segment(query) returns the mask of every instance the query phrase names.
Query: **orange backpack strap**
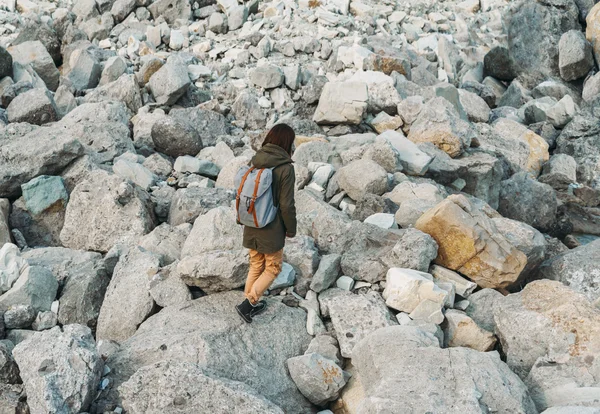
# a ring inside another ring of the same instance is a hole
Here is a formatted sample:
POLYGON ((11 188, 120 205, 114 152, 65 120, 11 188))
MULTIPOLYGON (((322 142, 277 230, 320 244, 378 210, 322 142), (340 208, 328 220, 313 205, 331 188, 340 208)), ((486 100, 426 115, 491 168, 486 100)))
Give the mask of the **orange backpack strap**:
MULTIPOLYGON (((244 175, 242 179, 239 187, 237 192, 236 201, 236 212, 238 221, 238 223, 240 219, 239 214, 239 206, 241 194, 243 190, 244 185, 247 179, 250 174, 255 168, 256 167, 251 167, 244 175)), ((255 190, 255 196, 256 194, 256 188, 255 190)), ((256 223, 256 218, 255 221, 256 223)))
POLYGON ((252 214, 255 225, 258 229, 259 226, 256 214, 255 207, 255 202, 256 200, 259 187, 260 181, 261 176, 264 170, 265 169, 260 169, 257 175, 257 177, 255 181, 255 184, 253 196, 249 207, 248 212, 252 214))

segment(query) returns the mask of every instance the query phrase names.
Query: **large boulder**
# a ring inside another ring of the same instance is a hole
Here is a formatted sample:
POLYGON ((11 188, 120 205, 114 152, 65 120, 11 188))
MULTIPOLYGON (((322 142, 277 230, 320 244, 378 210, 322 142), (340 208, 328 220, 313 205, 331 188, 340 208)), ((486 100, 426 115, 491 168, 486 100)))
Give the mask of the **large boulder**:
POLYGON ((594 59, 592 51, 592 46, 587 41, 583 33, 578 30, 572 30, 563 34, 560 39, 559 46, 559 70, 562 78, 566 81, 572 81, 580 78, 586 75, 594 65, 594 59))
POLYGON ((124 341, 133 335, 139 326, 152 312, 154 305, 154 301, 148 289, 150 278, 157 273, 160 266, 160 262, 158 256, 134 246, 120 256, 109 285, 98 317, 97 338, 118 341, 124 341))
POLYGON ((190 155, 194 156, 202 150, 203 144, 201 137, 189 122, 175 119, 169 116, 166 116, 154 122, 151 131, 152 141, 156 150, 167 155, 174 157, 178 157, 186 155, 190 155))
POLYGON ((484 353, 466 348, 441 349, 438 339, 432 334, 414 326, 398 326, 380 329, 361 341, 356 347, 351 360, 359 373, 362 393, 357 411, 363 413, 388 413, 419 412, 446 412, 450 406, 459 413, 482 413, 482 408, 503 414, 516 413, 533 414, 537 411, 523 383, 500 358, 497 352, 484 353))
POLYGON ((130 74, 124 74, 118 78, 118 79, 94 89, 85 96, 85 101, 89 103, 93 103, 105 101, 119 101, 125 103, 127 107, 132 113, 136 114, 142 106, 142 101, 140 89, 134 75, 130 74))
POLYGON ((217 112, 197 107, 191 108, 175 108, 168 114, 177 121, 186 122, 194 128, 201 138, 203 146, 215 146, 219 137, 224 135, 228 135, 229 132, 226 119, 223 115, 217 112))
POLYGON ((71 198, 66 211, 65 223, 60 236, 64 246, 69 248, 107 252, 118 242, 136 241, 155 227, 155 219, 151 201, 149 195, 140 188, 104 171, 100 170, 90 173, 89 177, 76 186, 71 194, 71 198))
POLYGON ((463 312, 451 309, 445 313, 445 321, 443 325, 444 331, 444 342, 446 347, 467 347, 482 352, 487 352, 492 350, 496 344, 497 340, 493 333, 478 326, 476 322, 463 312))
POLYGON ((537 2, 520 2, 512 14, 508 28, 508 47, 513 69, 526 86, 534 86, 550 77, 559 77, 559 43, 562 35, 569 30, 580 30, 578 7, 573 0, 545 0, 537 2))
POLYGON ((330 82, 324 85, 313 119, 317 124, 331 125, 346 124, 356 125, 360 124, 367 110, 369 96, 366 83, 362 82, 352 82, 334 83, 330 82))
POLYGON ((558 406, 571 404, 595 406, 600 390, 600 379, 598 375, 600 364, 598 360, 600 352, 600 312, 586 297, 555 281, 542 280, 530 283, 520 292, 498 300, 494 309, 494 317, 496 324, 496 330, 507 358, 508 365, 519 375, 526 380, 538 409, 542 411, 550 406, 558 406))
POLYGON ((169 212, 169 217, 168 221, 173 227, 185 223, 194 223, 197 218, 202 215, 215 208, 222 206, 229 207, 235 198, 235 192, 224 188, 212 188, 190 187, 191 188, 179 189, 174 195, 169 212))
POLYGON ((541 264, 538 270, 538 277, 553 280, 559 281, 568 286, 572 289, 587 296, 589 300, 594 301, 600 299, 600 287, 597 282, 600 277, 600 240, 596 240, 548 259, 541 264))
POLYGON ((89 328, 79 325, 67 325, 62 328, 56 327, 50 330, 35 334, 16 346, 13 353, 19 367, 27 394, 27 402, 32 412, 86 412, 95 396, 103 369, 103 361, 96 348, 93 336, 89 328))
POLYGON ((25 305, 29 305, 37 312, 49 311, 58 291, 58 282, 52 273, 47 269, 37 266, 28 266, 23 271, 10 290, 0 296, 0 311, 5 311, 12 306, 25 305))
POLYGON ((388 179, 386 171, 378 164, 373 161, 366 159, 354 161, 343 167, 338 171, 336 176, 341 189, 343 189, 353 200, 360 200, 365 194, 372 194, 381 195, 386 192, 388 185, 388 179))
POLYGON ((172 105, 178 101, 186 92, 191 83, 186 66, 175 63, 167 63, 151 76, 150 80, 147 85, 158 104, 167 105, 172 105))
POLYGON ((554 189, 548 185, 530 178, 527 173, 523 172, 514 175, 509 179, 502 182, 501 186, 499 207, 497 211, 505 217, 524 222, 541 231, 546 233, 551 231, 556 221, 558 202, 554 189))
POLYGON ((323 356, 316 353, 310 353, 288 359, 286 362, 290 375, 304 396, 315 405, 322 406, 328 402, 337 399, 340 391, 346 384, 348 374, 343 371, 335 362, 323 356))
POLYGON ((320 260, 320 256, 317 248, 316 248, 314 239, 309 236, 298 235, 292 239, 287 240, 285 244, 283 260, 294 268, 296 276, 296 291, 304 293, 308 288, 314 275, 318 268, 320 260))
POLYGON ((347 81, 355 83, 366 83, 368 94, 367 108, 369 113, 378 113, 382 111, 394 115, 397 113, 397 106, 403 100, 394 85, 394 80, 389 76, 381 72, 369 71, 358 71, 347 81))
POLYGON ((25 65, 31 64, 36 73, 40 76, 50 90, 56 91, 59 85, 60 74, 54 62, 52 57, 42 42, 36 40, 34 41, 27 41, 11 47, 9 51, 12 56, 13 61, 25 65))
POLYGON ((249 266, 249 257, 247 251, 243 250, 212 250, 183 258, 177 265, 177 275, 186 285, 198 287, 208 293, 212 293, 231 290, 244 286, 248 274, 249 266))
POLYGON ((190 233, 192 226, 187 223, 177 226, 172 226, 167 223, 162 223, 151 232, 140 240, 139 246, 159 256, 162 265, 169 265, 176 261, 180 258, 182 248, 186 240, 190 233))
POLYGON ((155 414, 167 412, 175 414, 183 414, 193 412, 201 412, 210 407, 212 413, 221 414, 228 414, 233 412, 241 414, 263 413, 268 414, 284 414, 281 409, 261 395, 251 387, 243 383, 222 378, 194 363, 162 361, 155 364, 140 368, 130 379, 121 386, 120 391, 123 397, 123 407, 131 414, 155 414))
POLYGON ((396 324, 384 301, 379 293, 375 292, 370 292, 364 295, 360 294, 336 295, 327 301, 327 308, 340 346, 340 350, 343 357, 348 358, 352 357, 354 347, 363 339, 370 336, 378 329, 396 324))
POLYGON ((31 128, 24 135, 10 134, 6 131, 0 131, 0 145, 2 149, 0 156, 0 197, 17 197, 21 190, 21 185, 40 175, 53 175, 60 172, 75 159, 82 155, 84 150, 75 131, 52 127, 44 127, 40 128, 31 128), (28 143, 28 151, 23 151, 23 143, 28 143))
POLYGON ((299 392, 287 372, 285 365, 287 359, 302 354, 310 342, 310 338, 305 329, 306 315, 303 310, 287 307, 276 300, 268 300, 267 310, 249 326, 244 323, 235 310, 235 305, 243 300, 242 292, 227 292, 207 296, 180 306, 173 306, 166 308, 143 323, 133 337, 122 343, 120 349, 108 359, 107 364, 112 371, 109 377, 114 383, 112 391, 106 398, 107 405, 118 402, 119 396, 116 387, 126 381, 140 368, 167 359, 172 363, 193 363, 210 370, 222 378, 245 383, 287 412, 300 414, 311 410, 310 404, 299 392))
POLYGON ((0 199, 0 246, 4 246, 6 244, 11 243, 11 234, 9 226, 9 218, 11 206, 9 199, 0 199))
POLYGON ((41 88, 36 88, 20 94, 14 99, 11 102, 7 109, 8 120, 12 123, 25 122, 37 125, 42 125, 50 122, 54 122, 58 120, 58 111, 53 96, 48 90, 41 88))
POLYGON ((475 136, 475 131, 468 121, 462 120, 453 105, 446 99, 438 96, 426 104, 411 127, 408 139, 415 143, 430 142, 445 152, 453 158, 457 157, 463 153, 470 145, 475 136))
POLYGON ((506 288, 516 281, 527 262, 527 257, 513 246, 508 240, 499 234, 491 218, 462 195, 452 195, 423 215, 417 222, 415 227, 420 230, 431 235, 438 245, 438 255, 435 262, 440 265, 459 272, 468 277, 482 287, 501 288, 506 288))
POLYGON ((239 225, 235 222, 235 211, 229 207, 221 206, 212 209, 206 213, 199 216, 195 221, 191 232, 184 243, 181 257, 195 256, 199 254, 215 250, 242 250, 243 227, 239 225))

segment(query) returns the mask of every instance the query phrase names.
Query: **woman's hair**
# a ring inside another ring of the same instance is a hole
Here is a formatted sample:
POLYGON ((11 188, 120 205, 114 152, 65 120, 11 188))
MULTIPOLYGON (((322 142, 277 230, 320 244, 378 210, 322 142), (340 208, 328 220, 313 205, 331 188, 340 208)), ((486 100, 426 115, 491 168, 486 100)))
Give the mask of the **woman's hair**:
POLYGON ((268 132, 264 141, 262 145, 273 144, 278 146, 284 149, 288 154, 292 155, 292 147, 294 143, 295 137, 295 132, 289 125, 281 123, 276 125, 268 132))

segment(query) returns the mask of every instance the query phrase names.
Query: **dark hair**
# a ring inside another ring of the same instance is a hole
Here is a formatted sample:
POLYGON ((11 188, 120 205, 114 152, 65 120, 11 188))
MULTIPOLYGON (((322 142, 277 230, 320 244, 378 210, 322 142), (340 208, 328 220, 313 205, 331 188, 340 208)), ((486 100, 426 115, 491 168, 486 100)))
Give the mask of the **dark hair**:
POLYGON ((274 126, 267 134, 262 146, 269 144, 277 145, 285 150, 291 157, 292 151, 292 147, 294 143, 295 137, 295 132, 289 125, 281 123, 274 126))

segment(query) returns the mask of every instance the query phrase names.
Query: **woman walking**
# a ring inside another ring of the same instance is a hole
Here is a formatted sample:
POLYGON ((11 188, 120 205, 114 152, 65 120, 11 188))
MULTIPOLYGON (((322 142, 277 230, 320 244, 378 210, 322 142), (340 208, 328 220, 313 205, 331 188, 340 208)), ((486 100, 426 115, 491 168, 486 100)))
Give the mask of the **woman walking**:
POLYGON ((291 158, 295 136, 293 129, 285 124, 278 124, 269 131, 261 148, 251 160, 251 165, 256 169, 272 169, 272 189, 273 203, 277 210, 274 220, 262 228, 256 228, 249 226, 244 226, 243 246, 249 249, 250 266, 245 288, 246 299, 240 304, 236 306, 237 311, 246 322, 250 323, 252 318, 264 310, 266 306, 266 301, 260 299, 281 271, 283 259, 283 250, 286 237, 294 237, 296 233, 296 215, 294 195, 295 185, 295 173, 291 158))

